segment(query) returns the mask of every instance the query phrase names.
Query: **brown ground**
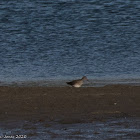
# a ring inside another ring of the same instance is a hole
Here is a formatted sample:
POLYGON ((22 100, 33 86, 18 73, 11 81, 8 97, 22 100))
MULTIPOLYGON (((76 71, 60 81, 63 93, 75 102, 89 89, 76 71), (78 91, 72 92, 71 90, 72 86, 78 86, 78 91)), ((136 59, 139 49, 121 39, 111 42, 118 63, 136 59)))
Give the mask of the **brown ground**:
POLYGON ((140 86, 110 85, 111 86, 99 87, 85 87, 81 88, 59 87, 4 87, 0 86, 0 121, 4 120, 13 119, 32 119, 37 118, 41 120, 45 118, 52 120, 56 119, 60 119, 62 123, 74 121, 89 120, 94 120, 95 118, 99 118, 117 116, 133 116, 140 117, 140 86))

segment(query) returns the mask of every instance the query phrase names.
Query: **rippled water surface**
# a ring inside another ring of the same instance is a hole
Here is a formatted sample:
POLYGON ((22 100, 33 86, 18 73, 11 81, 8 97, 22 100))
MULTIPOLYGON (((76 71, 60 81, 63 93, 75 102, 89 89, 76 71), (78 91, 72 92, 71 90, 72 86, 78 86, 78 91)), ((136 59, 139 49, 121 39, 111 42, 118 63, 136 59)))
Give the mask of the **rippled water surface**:
POLYGON ((103 1, 99 0, 33 0, 35 1, 27 0, 20 1, 16 0, 1 0, 0 5, 0 81, 32 81, 36 80, 65 79, 80 77, 86 75, 92 79, 97 78, 117 78, 140 79, 140 5, 140 1, 136 0, 120 0, 116 1, 108 0, 103 1))

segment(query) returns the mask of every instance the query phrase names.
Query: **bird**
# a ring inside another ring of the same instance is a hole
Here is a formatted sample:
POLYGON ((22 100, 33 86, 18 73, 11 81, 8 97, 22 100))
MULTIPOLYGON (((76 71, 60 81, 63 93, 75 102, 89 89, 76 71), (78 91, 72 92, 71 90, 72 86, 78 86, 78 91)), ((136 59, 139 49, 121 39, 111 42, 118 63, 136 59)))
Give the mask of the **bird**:
POLYGON ((66 82, 67 84, 73 86, 71 87, 76 87, 77 88, 82 86, 84 81, 87 80, 88 81, 87 77, 85 76, 84 76, 80 79, 75 80, 68 82, 66 82))

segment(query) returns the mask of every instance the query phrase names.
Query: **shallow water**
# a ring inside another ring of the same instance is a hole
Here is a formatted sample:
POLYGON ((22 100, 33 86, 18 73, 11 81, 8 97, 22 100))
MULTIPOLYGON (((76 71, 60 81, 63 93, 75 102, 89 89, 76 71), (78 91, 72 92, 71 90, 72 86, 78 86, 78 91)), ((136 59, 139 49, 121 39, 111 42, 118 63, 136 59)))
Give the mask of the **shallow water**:
MULTIPOLYGON (((33 86, 40 87, 63 87, 70 86, 65 83, 74 79, 70 78, 68 79, 64 79, 58 80, 54 79, 44 80, 24 81, 8 81, 10 82, 6 81, 0 82, 0 86, 12 86, 29 87, 33 86)), ((116 79, 118 78, 112 79, 114 78, 108 79, 101 79, 97 78, 99 79, 89 79, 87 82, 86 80, 82 86, 83 87, 102 87, 108 85, 127 85, 136 86, 140 86, 140 81, 139 77, 138 79, 116 79)))
POLYGON ((28 0, 20 1, 15 0, 9 1, 1 0, 0 5, 0 80, 1 82, 30 81, 43 80, 47 81, 51 79, 61 80, 63 79, 78 78, 85 75, 91 79, 96 79, 101 78, 106 79, 110 78, 131 79, 140 78, 140 38, 139 40, 140 32, 139 28, 140 26, 140 1, 135 0, 131 1, 130 0, 120 1, 122 0, 114 1, 108 0, 104 1, 96 0, 88 0, 90 1, 78 0, 36 0, 32 1, 28 0))
POLYGON ((91 123, 85 123, 65 124, 61 124, 56 121, 52 122, 46 121, 25 121, 7 122, 6 125, 3 123, 1 123, 0 130, 0 135, 3 139, 4 136, 13 136, 14 138, 20 135, 23 137, 30 139, 38 140, 47 139, 54 139, 58 140, 63 139, 69 139, 73 140, 78 139, 96 139, 100 140, 105 139, 121 139, 132 140, 136 140, 140 139, 140 120, 136 118, 111 118, 113 119, 109 119, 102 121, 94 121, 91 123))

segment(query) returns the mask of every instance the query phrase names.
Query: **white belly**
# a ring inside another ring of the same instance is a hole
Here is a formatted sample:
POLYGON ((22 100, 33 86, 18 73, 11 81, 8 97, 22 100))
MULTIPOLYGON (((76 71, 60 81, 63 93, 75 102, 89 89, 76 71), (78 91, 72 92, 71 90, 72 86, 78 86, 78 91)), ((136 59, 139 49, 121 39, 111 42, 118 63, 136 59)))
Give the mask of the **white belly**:
POLYGON ((73 86, 77 88, 81 87, 82 84, 77 84, 73 85, 73 86))

